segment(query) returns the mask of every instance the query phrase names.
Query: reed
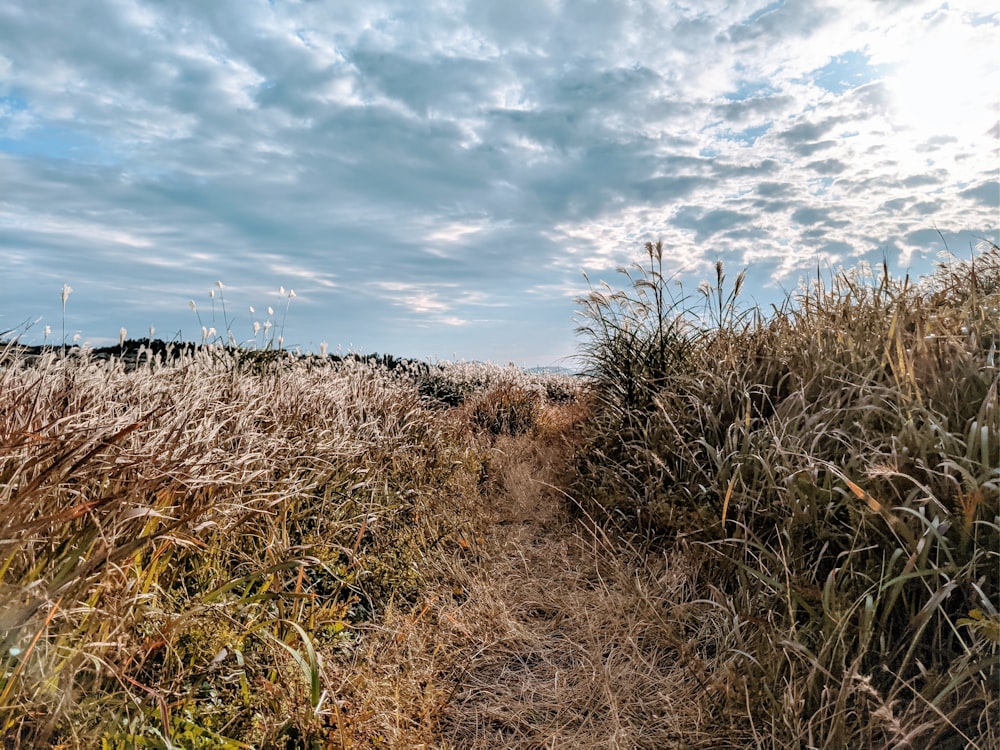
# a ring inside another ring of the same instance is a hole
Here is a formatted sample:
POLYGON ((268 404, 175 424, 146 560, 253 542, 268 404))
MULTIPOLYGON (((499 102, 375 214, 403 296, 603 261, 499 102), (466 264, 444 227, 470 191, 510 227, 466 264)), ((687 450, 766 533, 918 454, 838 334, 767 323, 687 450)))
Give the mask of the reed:
POLYGON ((330 360, 286 355, 263 362, 250 351, 209 346, 102 359, 87 351, 47 349, 30 361, 9 345, 0 364, 0 716, 0 735, 8 747, 312 747, 345 746, 366 718, 354 708, 371 698, 351 681, 361 672, 354 652, 364 633, 424 591, 428 555, 456 523, 465 497, 476 496, 482 470, 481 453, 467 442, 465 425, 420 396, 417 373, 359 359, 330 360))
POLYGON ((581 455, 576 495, 593 499, 587 509, 644 529, 654 544, 686 548, 706 562, 697 599, 711 602, 711 617, 721 618, 712 645, 717 703, 706 717, 711 733, 754 747, 895 747, 899 746, 990 747, 1000 741, 998 570, 1000 562, 1000 368, 1000 249, 988 242, 971 261, 946 263, 923 282, 893 277, 884 265, 819 277, 768 314, 739 303, 740 276, 729 289, 720 263, 715 282, 701 287, 702 306, 674 297, 658 265, 662 247, 646 245, 651 264, 627 271, 622 289, 598 288, 581 301, 581 327, 597 403, 587 448, 581 455))

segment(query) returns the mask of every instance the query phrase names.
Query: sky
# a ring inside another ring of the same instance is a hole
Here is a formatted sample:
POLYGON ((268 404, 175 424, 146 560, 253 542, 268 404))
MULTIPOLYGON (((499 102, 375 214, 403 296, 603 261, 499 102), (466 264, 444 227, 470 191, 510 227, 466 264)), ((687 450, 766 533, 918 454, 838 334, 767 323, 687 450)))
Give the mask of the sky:
POLYGON ((117 342, 122 327, 130 338, 201 340, 203 326, 256 346, 281 337, 285 347, 389 353, 406 357, 565 365, 579 348, 574 317, 588 278, 619 283, 614 269, 641 258, 645 241, 664 241, 668 270, 690 294, 721 259, 731 275, 747 268, 746 298, 767 306, 817 271, 885 261, 898 273, 926 274, 945 250, 967 259, 980 238, 997 241, 1000 215, 1000 18, 994 0, 683 0, 398 0, 0 0, 0 331, 14 330, 28 343, 78 338, 97 346, 117 342))

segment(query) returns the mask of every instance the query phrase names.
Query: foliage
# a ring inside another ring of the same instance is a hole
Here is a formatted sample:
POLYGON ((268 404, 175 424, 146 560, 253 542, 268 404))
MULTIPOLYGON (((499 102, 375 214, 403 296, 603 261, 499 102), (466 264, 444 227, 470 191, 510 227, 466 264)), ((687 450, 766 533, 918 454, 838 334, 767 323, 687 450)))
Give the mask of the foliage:
POLYGON ((527 432, 534 427, 541 399, 537 393, 513 382, 497 384, 476 396, 470 405, 471 421, 477 427, 494 435, 505 435, 516 436, 527 432))
POLYGON ((78 348, 29 351, 10 343, 0 359, 0 653, 0 735, 8 746, 133 747, 347 747, 369 722, 359 643, 402 607, 415 606, 423 595, 427 560, 461 520, 466 497, 476 497, 485 459, 458 415, 432 408, 418 391, 425 368, 362 358, 297 358, 275 349, 243 350, 213 345, 189 348, 149 344, 103 356, 78 348))
POLYGON ((817 279, 769 313, 741 304, 742 273, 730 285, 721 262, 693 299, 664 274, 663 245, 649 243, 642 263, 625 270, 622 290, 603 284, 579 301, 587 377, 558 376, 478 363, 423 363, 376 355, 293 356, 281 348, 284 319, 269 308, 250 345, 236 346, 220 283, 198 347, 125 339, 105 350, 0 345, 0 735, 6 747, 223 748, 574 746, 739 747, 991 747, 1000 744, 1000 393, 1000 248, 987 244, 971 261, 946 263, 920 283, 864 267, 817 279), (217 301, 229 344, 215 333, 217 301), (578 512, 573 524, 561 512, 562 499, 578 512))
POLYGON ((970 262, 946 264, 921 284, 863 267, 815 281, 770 315, 739 306, 741 275, 728 293, 720 263, 714 285, 702 285, 703 309, 672 301, 660 267, 662 246, 646 245, 650 264, 627 272, 624 289, 601 288, 580 301, 585 342, 597 404, 587 449, 581 454, 577 496, 593 499, 590 506, 643 527, 657 543, 701 550, 707 564, 705 590, 727 620, 714 647, 730 655, 716 667, 730 685, 719 693, 714 732, 734 733, 755 746, 961 746, 998 741, 1000 639, 996 638, 1000 597, 1000 412, 997 350, 1000 343, 1000 249, 989 244, 970 262))

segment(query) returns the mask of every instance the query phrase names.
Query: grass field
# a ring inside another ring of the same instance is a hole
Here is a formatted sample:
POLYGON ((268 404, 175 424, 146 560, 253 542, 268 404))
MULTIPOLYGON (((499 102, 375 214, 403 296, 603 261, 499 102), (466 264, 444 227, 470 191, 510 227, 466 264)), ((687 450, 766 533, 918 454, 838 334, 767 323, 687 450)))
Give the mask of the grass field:
POLYGON ((698 643, 714 735, 741 747, 993 747, 1000 737, 998 691, 1000 564, 1000 249, 989 244, 971 261, 949 263, 920 283, 892 277, 886 269, 857 269, 815 281, 769 315, 740 305, 741 275, 728 285, 720 263, 715 281, 701 286, 698 300, 676 300, 662 271, 662 246, 648 245, 645 263, 627 271, 623 289, 595 289, 583 303, 581 319, 598 399, 574 491, 590 505, 641 528, 668 548, 686 549, 702 567, 691 606, 690 639, 698 643))
POLYGON ((741 305, 739 276, 729 285, 722 270, 692 298, 679 298, 662 270, 662 246, 648 245, 645 261, 579 302, 586 378, 535 374, 488 365, 430 365, 384 358, 295 357, 273 349, 173 348, 156 341, 98 352, 6 346, 0 356, 0 732, 6 748, 412 748, 564 747, 575 748, 995 747, 1000 744, 1000 253, 994 245, 919 282, 891 277, 885 269, 859 269, 818 280, 769 313, 741 305))

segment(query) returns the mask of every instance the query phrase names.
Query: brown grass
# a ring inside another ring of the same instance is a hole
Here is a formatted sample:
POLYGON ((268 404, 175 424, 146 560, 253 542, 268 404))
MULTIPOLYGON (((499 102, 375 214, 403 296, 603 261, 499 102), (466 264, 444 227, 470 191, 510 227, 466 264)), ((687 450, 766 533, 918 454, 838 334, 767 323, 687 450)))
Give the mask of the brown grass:
POLYGON ((371 640, 364 662, 374 674, 365 678, 366 685, 381 679, 380 695, 396 696, 395 701, 368 712, 379 727, 368 734, 392 747, 495 748, 499 747, 654 748, 689 746, 697 736, 690 728, 703 723, 704 703, 691 697, 705 669, 692 667, 694 654, 687 642, 691 614, 674 612, 673 598, 688 600, 694 575, 686 556, 645 555, 621 540, 614 541, 575 511, 562 489, 571 470, 586 406, 578 404, 542 408, 534 432, 492 440, 481 504, 468 516, 463 537, 451 540, 447 555, 434 561, 442 585, 371 640))
POLYGON ((0 360, 0 731, 6 748, 574 748, 991 747, 999 738, 997 563, 1000 439, 996 353, 1000 338, 1000 248, 971 265, 945 268, 927 288, 879 275, 841 275, 771 317, 741 312, 722 288, 722 266, 701 319, 689 317, 667 297, 654 245, 648 267, 633 270, 634 289, 591 295, 593 387, 491 366, 313 359, 216 347, 124 362, 49 351, 29 362, 9 347, 0 360))
POLYGON ((575 489, 592 513, 625 529, 642 529, 662 550, 686 550, 701 562, 696 597, 710 610, 712 673, 726 689, 702 694, 710 710, 704 731, 746 747, 987 747, 997 744, 1000 594, 996 572, 1000 555, 1000 418, 997 349, 1000 338, 1000 247, 986 243, 971 261, 945 263, 933 277, 919 284, 881 269, 861 268, 818 279, 770 315, 739 305, 740 275, 729 292, 721 263, 714 284, 703 284, 704 307, 669 299, 670 284, 661 274, 663 246, 647 244, 648 264, 633 267, 622 290, 597 289, 581 302, 598 403, 575 489))

